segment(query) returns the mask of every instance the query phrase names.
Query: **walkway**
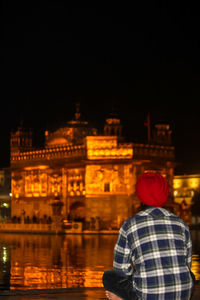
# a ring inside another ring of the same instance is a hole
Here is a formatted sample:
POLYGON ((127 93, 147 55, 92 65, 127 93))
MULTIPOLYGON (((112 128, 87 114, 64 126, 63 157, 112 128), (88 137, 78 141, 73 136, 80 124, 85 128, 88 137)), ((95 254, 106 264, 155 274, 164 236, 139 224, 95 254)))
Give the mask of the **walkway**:
MULTIPOLYGON (((68 289, 46 290, 37 290, 15 291, 0 291, 0 300, 48 300, 46 299, 53 300, 95 300, 93 299, 102 300, 107 299, 105 296, 105 292, 103 288, 78 288, 76 289, 68 289)), ((198 282, 195 287, 194 293, 192 299, 193 300, 199 300, 200 298, 200 282, 198 282)))

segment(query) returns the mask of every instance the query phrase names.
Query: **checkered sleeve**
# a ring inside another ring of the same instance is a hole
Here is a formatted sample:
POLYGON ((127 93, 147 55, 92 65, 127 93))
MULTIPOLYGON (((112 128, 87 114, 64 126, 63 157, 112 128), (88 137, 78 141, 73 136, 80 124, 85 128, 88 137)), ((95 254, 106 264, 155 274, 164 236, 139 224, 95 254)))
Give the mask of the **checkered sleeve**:
POLYGON ((126 275, 130 275, 134 272, 133 271, 131 256, 131 250, 129 246, 127 236, 125 225, 124 223, 123 225, 120 229, 118 237, 114 250, 114 254, 113 267, 116 269, 123 271, 126 275))
POLYGON ((187 227, 185 231, 186 233, 186 238, 187 254, 187 258, 186 256, 188 266, 191 268, 192 260, 192 242, 190 233, 188 228, 187 227))

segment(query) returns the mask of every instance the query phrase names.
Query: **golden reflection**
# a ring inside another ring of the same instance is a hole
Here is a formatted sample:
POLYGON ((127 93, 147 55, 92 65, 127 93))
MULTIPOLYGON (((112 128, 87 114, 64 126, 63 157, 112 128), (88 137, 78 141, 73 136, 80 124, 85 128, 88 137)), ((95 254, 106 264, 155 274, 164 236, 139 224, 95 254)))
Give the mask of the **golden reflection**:
POLYGON ((85 278, 84 287, 103 287, 102 280, 103 273, 102 269, 100 270, 96 270, 96 272, 93 271, 89 269, 87 270, 86 268, 85 274, 85 278))
MULTIPOLYGON (((10 261, 10 289, 47 289, 81 287, 102 287, 102 277, 104 270, 112 267, 113 249, 117 236, 115 235, 103 236, 89 235, 85 236, 79 235, 60 236, 42 235, 38 235, 0 234, 0 243, 4 243, 6 249, 9 247, 11 252, 9 257, 10 261)), ((7 249, 2 254, 4 260, 9 258, 6 255, 7 249)))
POLYGON ((195 254, 193 255, 192 264, 192 271, 195 275, 196 280, 200 280, 200 255, 195 254))
MULTIPOLYGON (((118 235, 49 235, 5 234, 0 234, 0 251, 1 255, 0 260, 6 270, 7 277, 0 276, 0 282, 1 286, 7 286, 9 281, 9 289, 48 289, 65 288, 88 287, 102 287, 102 277, 104 270, 112 268, 113 254, 113 249, 118 235)), ((192 268, 197 280, 200 280, 200 273, 199 236, 194 232, 192 233, 195 252, 193 256, 192 268)), ((0 275, 3 271, 1 268, 0 275)))

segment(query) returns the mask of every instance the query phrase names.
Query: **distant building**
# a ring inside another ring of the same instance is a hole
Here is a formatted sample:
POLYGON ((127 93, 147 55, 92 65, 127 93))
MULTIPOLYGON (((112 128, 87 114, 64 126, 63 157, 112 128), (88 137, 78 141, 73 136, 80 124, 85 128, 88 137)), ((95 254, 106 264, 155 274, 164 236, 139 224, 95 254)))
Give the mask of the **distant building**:
POLYGON ((187 223, 191 225, 195 225, 200 224, 200 216, 199 211, 200 205, 198 205, 195 209, 191 207, 193 197, 200 194, 200 175, 198 174, 190 174, 186 175, 178 175, 174 176, 173 184, 174 190, 174 199, 175 203, 179 205, 179 209, 180 217, 187 223), (195 215, 191 213, 193 209, 196 214, 195 215))
POLYGON ((87 122, 82 120, 78 105, 74 120, 70 121, 63 127, 51 132, 45 131, 45 146, 40 149, 35 149, 32 145, 32 133, 24 130, 22 126, 15 132, 11 132, 10 149, 11 184, 12 192, 12 217, 40 220, 47 218, 54 218, 54 215, 61 213, 64 219, 83 221, 86 228, 91 225, 96 228, 118 228, 123 220, 129 217, 138 210, 140 204, 135 194, 135 184, 139 175, 145 171, 159 172, 165 176, 170 186, 170 197, 167 205, 173 207, 174 148, 171 144, 171 132, 168 124, 159 124, 155 126, 153 138, 150 143, 145 144, 131 143, 124 143, 122 135, 122 126, 119 117, 113 114, 105 120, 104 135, 98 135, 97 129, 91 128, 87 122))
POLYGON ((5 218, 10 217, 11 213, 11 183, 10 170, 5 168, 6 169, 0 169, 0 218, 1 220, 5 218))
POLYGON ((181 204, 184 200, 190 207, 192 199, 192 198, 194 195, 195 191, 196 191, 200 192, 200 175, 198 174, 194 174, 190 175, 175 175, 174 178, 173 182, 174 192, 174 201, 179 204, 181 204))

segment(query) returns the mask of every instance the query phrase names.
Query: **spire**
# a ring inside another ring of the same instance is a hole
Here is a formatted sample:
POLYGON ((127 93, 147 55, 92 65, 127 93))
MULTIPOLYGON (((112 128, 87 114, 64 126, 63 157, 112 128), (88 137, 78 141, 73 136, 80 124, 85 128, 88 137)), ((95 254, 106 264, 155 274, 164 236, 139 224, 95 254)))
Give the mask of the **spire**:
POLYGON ((77 102, 76 105, 75 118, 72 120, 66 123, 69 124, 71 127, 71 125, 76 126, 82 126, 80 127, 87 125, 88 123, 88 122, 83 120, 81 116, 80 109, 80 102, 77 102))
POLYGON ((147 128, 148 143, 150 143, 151 139, 151 127, 150 116, 150 112, 148 112, 146 122, 145 120, 144 126, 148 127, 147 128))
POLYGON ((81 115, 80 110, 80 103, 78 103, 80 102, 76 103, 76 108, 75 119, 78 120, 79 120, 81 115))

